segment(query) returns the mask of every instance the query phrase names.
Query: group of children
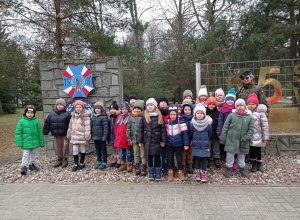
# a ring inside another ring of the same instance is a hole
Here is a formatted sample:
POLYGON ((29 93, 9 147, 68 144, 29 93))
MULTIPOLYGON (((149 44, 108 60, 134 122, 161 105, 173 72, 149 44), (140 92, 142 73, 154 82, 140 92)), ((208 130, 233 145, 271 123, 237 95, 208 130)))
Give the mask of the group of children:
POLYGON ((43 130, 35 115, 35 108, 31 105, 26 107, 24 115, 18 123, 15 134, 17 147, 22 147, 24 152, 22 160, 21 171, 22 176, 26 174, 28 161, 30 171, 37 171, 35 164, 37 153, 37 148, 44 146, 44 135, 48 135, 50 131, 54 138, 54 144, 58 158, 53 167, 68 167, 69 141, 73 146, 74 165, 72 171, 85 169, 85 146, 89 144, 90 139, 94 141, 97 157, 97 162, 94 168, 102 170, 107 168, 107 143, 112 146, 112 151, 110 167, 117 168, 121 171, 135 172, 136 175, 148 176, 149 180, 161 180, 163 174, 167 175, 169 180, 173 180, 175 170, 177 178, 184 180, 187 173, 196 174, 196 181, 207 182, 207 169, 209 165, 209 160, 213 160, 216 168, 221 168, 221 161, 226 161, 226 169, 225 176, 230 177, 234 169, 238 167, 241 174, 246 177, 250 176, 245 169, 245 154, 248 154, 250 148, 250 158, 252 165, 251 172, 259 171, 263 172, 261 150, 269 139, 268 122, 266 115, 266 106, 259 104, 256 94, 251 94, 246 102, 242 99, 236 100, 235 91, 230 89, 225 97, 223 89, 217 89, 214 97, 208 97, 206 86, 202 86, 194 105, 193 100, 193 93, 189 90, 184 91, 182 104, 169 104, 167 97, 163 96, 159 98, 158 102, 153 98, 149 98, 145 104, 143 100, 138 100, 136 96, 132 95, 119 106, 114 102, 110 105, 108 115, 102 102, 94 102, 94 112, 86 111, 82 101, 76 100, 74 104, 74 110, 72 114, 66 111, 66 102, 60 98, 56 102, 56 109, 46 118, 43 130))

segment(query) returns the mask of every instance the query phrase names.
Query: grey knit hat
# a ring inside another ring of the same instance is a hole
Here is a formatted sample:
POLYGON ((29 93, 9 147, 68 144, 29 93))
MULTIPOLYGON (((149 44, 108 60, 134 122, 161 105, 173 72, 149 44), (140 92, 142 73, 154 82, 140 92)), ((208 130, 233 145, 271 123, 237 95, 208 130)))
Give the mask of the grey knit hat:
POLYGON ((66 103, 64 99, 60 98, 56 100, 56 105, 61 104, 66 107, 66 103))
POLYGON ((144 100, 136 100, 134 106, 134 108, 140 108, 143 112, 144 108, 144 100))
POLYGON ((146 103, 146 105, 150 104, 150 103, 154 105, 156 108, 157 106, 157 101, 153 98, 149 98, 146 103))
POLYGON ((124 101, 123 101, 121 105, 121 109, 122 107, 126 107, 128 110, 129 112, 130 110, 130 106, 128 102, 124 101))
POLYGON ((238 105, 242 105, 246 107, 245 108, 247 107, 245 102, 244 99, 238 98, 240 99, 236 100, 235 105, 235 109, 238 105))

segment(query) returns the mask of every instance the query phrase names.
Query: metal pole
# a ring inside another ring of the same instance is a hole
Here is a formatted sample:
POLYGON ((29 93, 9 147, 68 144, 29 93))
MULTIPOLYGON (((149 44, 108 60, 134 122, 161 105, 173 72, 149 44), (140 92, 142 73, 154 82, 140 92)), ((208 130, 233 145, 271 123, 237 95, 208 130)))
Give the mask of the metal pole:
POLYGON ((200 63, 196 63, 196 93, 195 97, 198 97, 198 93, 200 89, 201 85, 201 65, 200 63))

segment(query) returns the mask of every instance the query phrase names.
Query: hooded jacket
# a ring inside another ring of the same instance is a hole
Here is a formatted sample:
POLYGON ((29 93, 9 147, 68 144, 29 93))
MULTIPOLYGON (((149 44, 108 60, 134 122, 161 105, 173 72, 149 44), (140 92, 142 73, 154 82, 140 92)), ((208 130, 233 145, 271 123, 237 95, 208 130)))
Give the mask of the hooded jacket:
POLYGON ((189 146, 190 144, 190 140, 189 135, 188 128, 184 120, 180 117, 181 118, 174 120, 176 121, 171 122, 169 118, 169 120, 165 122, 166 129, 167 131, 167 137, 166 146, 174 147, 178 147, 189 146), (179 132, 180 130, 180 134, 179 132))
POLYGON ((101 140, 106 141, 108 136, 108 119, 105 110, 102 106, 103 105, 99 105, 101 110, 101 112, 100 114, 96 114, 95 111, 91 116, 91 136, 93 140, 101 140))
POLYGON ((66 136, 67 134, 69 123, 71 118, 71 114, 64 109, 60 110, 57 109, 49 114, 45 121, 45 123, 43 129, 43 133, 44 135, 48 135, 51 130, 51 135, 56 136, 66 136))

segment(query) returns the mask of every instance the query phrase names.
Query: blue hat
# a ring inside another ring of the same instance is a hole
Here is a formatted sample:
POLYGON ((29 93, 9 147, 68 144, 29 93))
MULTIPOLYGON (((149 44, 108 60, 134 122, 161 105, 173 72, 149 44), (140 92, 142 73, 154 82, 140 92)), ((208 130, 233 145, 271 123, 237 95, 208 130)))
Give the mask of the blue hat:
POLYGON ((225 103, 227 100, 231 100, 235 101, 236 97, 236 94, 234 90, 232 89, 230 89, 227 94, 225 98, 225 103))
POLYGON ((168 108, 168 113, 170 118, 170 112, 175 111, 176 113, 176 117, 178 117, 178 106, 174 104, 171 104, 168 108))
POLYGON ((246 76, 252 74, 252 70, 248 69, 246 70, 238 77, 242 79, 246 76))

